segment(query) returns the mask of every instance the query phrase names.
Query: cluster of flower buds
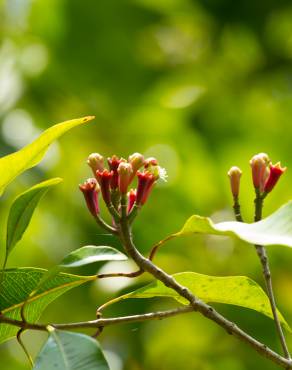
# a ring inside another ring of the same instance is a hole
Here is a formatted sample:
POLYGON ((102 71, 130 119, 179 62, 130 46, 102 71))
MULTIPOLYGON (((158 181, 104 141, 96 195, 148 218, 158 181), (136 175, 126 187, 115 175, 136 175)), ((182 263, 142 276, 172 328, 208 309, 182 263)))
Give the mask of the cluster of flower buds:
MULTIPOLYGON (((286 170, 286 168, 282 168, 280 162, 273 165, 270 160, 266 153, 260 153, 253 156, 250 161, 251 171, 252 169, 252 178, 254 187, 256 191, 260 196, 264 197, 273 190, 278 181, 280 177, 286 170)), ((238 167, 233 167, 229 170, 228 174, 230 178, 231 189, 234 199, 238 199, 239 193, 240 179, 242 172, 238 167)))
POLYGON ((282 174, 286 171, 286 167, 282 169, 280 162, 279 162, 274 165, 271 162, 267 154, 263 153, 259 153, 251 158, 250 163, 252 170, 252 174, 253 182, 255 189, 261 193, 267 194, 273 190, 279 179, 282 174))
POLYGON ((119 214, 121 207, 121 200, 126 201, 127 207, 127 212, 130 213, 134 206, 139 207, 145 204, 156 182, 160 179, 166 181, 166 171, 158 165, 158 161, 154 158, 149 158, 145 159, 141 153, 135 153, 129 156, 128 160, 123 158, 119 158, 115 155, 107 159, 107 167, 106 169, 104 157, 97 153, 93 153, 89 155, 87 162, 93 173, 94 177, 85 181, 85 183, 79 186, 84 195, 89 211, 95 216, 99 214, 98 194, 101 193, 103 199, 108 208, 114 207, 119 214), (129 189, 136 177, 137 183, 136 189, 129 189))

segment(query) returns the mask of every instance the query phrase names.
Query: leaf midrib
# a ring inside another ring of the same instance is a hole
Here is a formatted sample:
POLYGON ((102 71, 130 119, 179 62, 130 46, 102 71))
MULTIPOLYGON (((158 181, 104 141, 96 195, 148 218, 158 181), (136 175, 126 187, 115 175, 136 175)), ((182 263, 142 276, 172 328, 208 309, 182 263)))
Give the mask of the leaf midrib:
MULTIPOLYGON (((39 193, 41 193, 42 190, 44 190, 44 194, 49 189, 41 189, 41 188, 34 194, 36 195, 32 197, 27 204, 23 209, 23 211, 17 218, 17 220, 15 225, 15 229, 16 231, 19 226, 20 219, 21 219, 23 214, 31 204, 32 202, 39 193)), ((6 249, 6 253, 8 253, 13 247, 11 248, 10 246, 14 244, 12 242, 14 238, 12 236, 10 244, 8 246, 8 232, 7 234, 7 239, 6 241, 7 245, 6 249)))
POLYGON ((66 287, 72 286, 84 283, 95 280, 97 276, 94 275, 86 277, 82 276, 80 280, 78 280, 55 287, 45 291, 28 299, 3 310, 2 309, 2 313, 6 313, 11 311, 22 306, 25 302, 27 304, 32 302, 46 295, 51 293, 62 289, 66 287))
POLYGON ((60 351, 61 354, 64 360, 64 365, 67 367, 65 368, 69 368, 69 362, 68 362, 66 353, 61 341, 59 339, 55 331, 55 330, 51 333, 55 340, 55 341, 59 347, 60 351))

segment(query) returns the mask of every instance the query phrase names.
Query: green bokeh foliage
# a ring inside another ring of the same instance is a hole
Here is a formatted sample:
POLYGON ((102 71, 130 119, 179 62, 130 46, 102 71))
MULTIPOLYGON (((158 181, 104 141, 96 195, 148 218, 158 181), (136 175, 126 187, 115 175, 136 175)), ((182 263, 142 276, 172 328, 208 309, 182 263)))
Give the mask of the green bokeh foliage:
MULTIPOLYGON (((25 137, 25 131, 17 131, 7 118, 25 112, 33 123, 34 130, 47 128, 54 123, 91 114, 97 115, 95 121, 68 134, 55 149, 57 159, 22 175, 8 190, 1 201, 1 219, 6 220, 7 208, 15 195, 41 180, 57 176, 64 177, 64 183, 49 193, 37 211, 28 232, 12 254, 8 265, 49 267, 61 260, 66 253, 87 244, 120 246, 114 238, 103 235, 90 218, 77 185, 91 174, 84 161, 89 153, 97 151, 107 156, 114 154, 125 156, 137 151, 158 157, 169 173, 169 183, 157 187, 134 227, 137 245, 145 254, 154 242, 177 230, 191 214, 213 215, 216 221, 231 219, 229 186, 226 173, 231 165, 239 165, 243 171, 241 198, 244 217, 251 222, 253 196, 248 159, 257 152, 268 152, 274 161, 281 160, 289 169, 266 202, 265 216, 291 198, 292 164, 291 144, 292 90, 292 7, 288 0, 273 1, 189 0, 1 0, 0 5, 0 123, 2 128, 1 155, 7 154, 17 149, 19 145, 8 137, 15 136, 25 137)), ((112 370, 175 370, 185 368, 189 370, 245 370, 263 367, 267 370, 275 367, 196 313, 165 321, 112 327, 105 330, 100 339, 105 349, 118 355, 123 365, 112 370)), ((169 272, 190 271, 214 275, 248 275, 263 285, 261 270, 254 251, 230 240, 211 237, 185 237, 164 247, 157 259, 158 264, 169 272)), ((114 294, 97 286, 79 288, 65 295, 44 314, 42 321, 61 321, 93 319, 96 307, 114 294)), ((292 320, 290 293, 292 288, 291 249, 269 249, 278 305, 290 324, 292 320)), ((219 310, 238 323, 250 333, 279 350, 272 321, 243 309, 218 306, 219 310)), ((2 370, 29 369, 25 359, 15 342, 0 347, 2 370)), ((124 302, 109 309, 108 315, 144 312, 173 305, 155 300, 124 302)), ((41 342, 36 334, 25 336, 31 352, 36 352, 41 342)), ((96 265, 86 272, 95 272, 100 265, 96 265)), ((292 337, 287 338, 292 349, 292 337)))

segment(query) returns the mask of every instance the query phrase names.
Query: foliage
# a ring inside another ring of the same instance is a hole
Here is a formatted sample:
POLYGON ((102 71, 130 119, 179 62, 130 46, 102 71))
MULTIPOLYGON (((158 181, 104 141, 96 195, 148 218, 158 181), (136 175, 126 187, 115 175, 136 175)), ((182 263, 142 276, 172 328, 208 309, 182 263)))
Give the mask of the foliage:
MULTIPOLYGON (((127 254, 132 258, 139 268, 136 272, 127 273, 123 272, 85 276, 60 273, 62 269, 84 266, 97 262, 106 261, 126 260, 128 256, 111 247, 105 246, 86 246, 69 253, 59 264, 47 271, 35 268, 4 269, 9 255, 26 230, 39 201, 52 185, 58 184, 62 179, 56 178, 37 184, 17 197, 10 209, 7 225, 7 236, 6 253, 1 277, 0 308, 0 341, 3 342, 15 335, 27 355, 30 356, 21 338, 22 332, 27 329, 36 330, 47 330, 50 334, 48 340, 37 357, 34 369, 51 369, 55 368, 76 369, 109 369, 98 343, 88 336, 59 331, 55 329, 94 327, 98 329, 97 336, 108 323, 112 324, 123 322, 139 321, 170 316, 185 312, 198 311, 255 348, 262 354, 281 366, 289 368, 289 353, 281 325, 291 332, 290 327, 276 307, 272 284, 269 264, 264 245, 278 244, 291 246, 291 201, 266 219, 261 220, 264 199, 274 187, 285 170, 278 165, 273 166, 266 154, 261 153, 253 157, 250 162, 256 196, 255 201, 255 223, 245 224, 240 211, 239 194, 241 171, 234 167, 228 172, 234 201, 234 211, 237 222, 226 222, 214 224, 210 219, 199 216, 190 217, 180 231, 167 237, 153 247, 147 259, 139 253, 132 239, 132 224, 147 202, 154 187, 159 180, 167 180, 166 170, 159 166, 157 159, 153 157, 147 158, 137 152, 130 156, 127 161, 114 155, 108 159, 108 170, 104 166, 104 159, 99 153, 92 153, 87 162, 95 177, 87 180, 79 187, 83 194, 90 214, 101 227, 119 238, 127 254), (244 276, 217 277, 190 272, 177 273, 171 276, 156 266, 153 260, 160 247, 169 240, 194 233, 211 234, 236 237, 255 245, 262 264, 268 295, 251 279, 244 276), (38 324, 38 320, 45 308, 53 301, 67 291, 84 283, 110 277, 136 277, 148 271, 157 280, 144 287, 104 303, 97 311, 97 320, 70 324, 38 324), (230 304, 255 310, 275 320, 277 330, 286 358, 282 357, 276 353, 269 354, 270 349, 258 342, 215 311, 207 302, 230 304), (153 297, 169 297, 188 307, 186 311, 180 307, 172 311, 156 312, 149 314, 114 318, 106 320, 100 319, 101 312, 111 304, 129 298, 150 298, 153 297), (100 193, 113 221, 113 226, 108 225, 101 214, 99 200, 100 193), (128 191, 136 176, 136 188, 128 191), (273 184, 268 190, 266 184, 273 184)), ((12 169, 14 158, 21 152, 43 152, 43 141, 38 138, 29 146, 10 156, 12 169)), ((47 132, 58 132, 59 125, 50 128, 47 132)), ((12 170, 11 179, 15 176, 12 170)))
POLYGON ((16 198, 11 207, 10 210, 7 223, 6 253, 5 258, 5 263, 7 259, 9 254, 16 244, 22 237, 23 234, 28 226, 34 211, 38 203, 42 197, 48 190, 52 186, 60 183, 63 179, 57 178, 55 179, 48 180, 34 186, 16 198))
MULTIPOLYGON (((13 197, 38 182, 59 174, 65 180, 63 184, 44 198, 19 246, 11 253, 8 266, 42 266, 49 269, 71 251, 86 244, 119 246, 114 239, 100 232, 86 213, 76 186, 86 171, 78 166, 89 152, 97 150, 105 153, 120 152, 123 156, 138 150, 158 157, 169 172, 169 182, 157 188, 134 227, 135 239, 140 251, 147 254, 149 246, 177 230, 189 214, 210 215, 215 224, 233 218, 229 210, 230 198, 223 173, 232 165, 239 164, 243 171, 242 185, 251 184, 246 158, 256 151, 269 151, 276 158, 291 164, 291 106, 290 65, 291 3, 286 0, 280 2, 220 1, 164 1, 140 0, 116 2, 104 1, 45 0, 17 2, 5 0, 1 3, 0 52, 0 87, 1 155, 9 154, 32 140, 40 130, 48 128, 49 122, 90 113, 97 114, 97 123, 68 136, 48 154, 47 160, 12 183, 1 200, 1 216, 4 220, 13 197)), ((125 343, 125 326, 106 329, 99 340, 109 352, 114 351, 118 362, 126 369, 133 370, 143 361, 147 370, 156 370, 158 362, 164 370, 176 370, 185 362, 191 369, 246 369, 262 367, 271 370, 275 367, 231 338, 223 335, 220 329, 196 315, 183 315, 176 319, 133 325, 125 343), (170 344, 164 340, 170 333, 176 333, 170 344), (148 346, 150 333, 155 346, 148 346)), ((248 275, 265 287, 253 250, 234 238, 207 236, 186 236, 167 244, 156 258, 157 264, 172 274, 182 271, 194 271, 217 276, 248 275)), ((105 302, 118 288, 112 278, 106 287, 103 280, 89 289, 79 289, 74 292, 74 306, 71 293, 55 303, 55 309, 44 311, 42 322, 50 321, 54 310, 54 321, 75 321, 83 312, 85 317, 92 317, 92 308, 105 302)), ((278 305, 288 322, 292 320, 290 302, 292 257, 289 248, 270 247, 269 253, 278 305)), ((277 345, 272 322, 255 313, 221 306, 219 310, 276 349, 277 345)), ((289 168, 285 178, 265 204, 264 217, 271 214, 290 199, 292 173, 289 168)), ((115 316, 121 313, 132 314, 135 308, 141 312, 149 312, 167 304, 163 300, 140 300, 135 302, 127 301, 111 307, 109 313, 115 316)), ((1 348, 1 368, 12 370, 27 370, 24 359, 20 358, 15 344, 11 341, 1 348)), ((244 190, 241 194, 242 212, 247 222, 251 221, 252 193, 244 190)), ((28 332, 25 338, 34 355, 38 350, 35 337, 28 332)), ((89 265, 73 272, 89 275, 95 273, 99 265, 89 265)), ((124 293, 146 283, 142 276, 134 288, 127 289, 124 293)), ((109 271, 113 265, 105 264, 102 272, 109 271)), ((291 346, 291 336, 286 338, 291 346)))
MULTIPOLYGON (((210 303, 221 303, 234 305, 255 310, 271 318, 273 318, 268 298, 262 289, 252 280, 244 276, 228 277, 216 277, 200 274, 193 272, 181 272, 173 275, 177 282, 191 290, 198 298, 210 303)), ((108 302, 106 306, 124 299, 133 298, 142 298, 165 297, 172 298, 183 304, 188 304, 187 301, 171 289, 166 287, 160 281, 156 281, 133 292, 128 293, 108 302)), ((291 331, 283 316, 279 313, 280 320, 287 330, 291 331)))
MULTIPOLYGON (((46 282, 34 296, 30 299, 30 293, 34 291, 46 270, 35 268, 18 268, 5 270, 2 282, 1 296, 0 305, 2 314, 13 319, 21 319, 20 311, 25 302, 25 316, 28 322, 34 323, 39 319, 42 313, 49 304, 61 295, 73 288, 92 280, 92 277, 87 277, 65 274, 59 274, 51 280, 46 282)), ((15 336, 18 330, 17 328, 10 325, 0 324, 0 343, 15 336)))
POLYGON ((93 370, 97 369, 104 370, 109 370, 109 368, 97 342, 93 339, 85 335, 68 332, 60 332, 52 330, 48 341, 40 353, 36 361, 35 369, 45 369, 76 370, 93 370))

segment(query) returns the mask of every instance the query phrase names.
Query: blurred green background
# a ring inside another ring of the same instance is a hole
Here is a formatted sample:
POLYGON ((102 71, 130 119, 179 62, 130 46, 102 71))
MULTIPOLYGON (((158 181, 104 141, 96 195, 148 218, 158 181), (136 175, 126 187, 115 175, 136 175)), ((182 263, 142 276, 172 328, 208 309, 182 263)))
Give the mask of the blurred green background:
MULTIPOLYGON (((1 0, 0 7, 0 106, 1 156, 17 150, 54 123, 90 114, 96 115, 95 121, 68 134, 51 149, 42 164, 26 173, 10 186, 1 201, 2 254, 7 208, 15 195, 37 182, 50 177, 61 176, 65 181, 48 194, 36 212, 28 232, 11 256, 8 266, 51 266, 72 250, 87 244, 120 246, 118 242, 98 229, 88 214, 77 185, 91 174, 85 162, 89 152, 99 152, 106 156, 117 154, 125 157, 137 151, 149 156, 156 156, 168 171, 170 181, 157 187, 134 225, 135 238, 140 250, 147 254, 152 244, 179 229, 187 217, 194 213, 212 216, 214 220, 233 219, 227 172, 231 165, 239 165, 243 171, 241 194, 243 216, 248 221, 252 220, 253 193, 248 160, 254 153, 267 152, 274 162, 281 160, 282 164, 292 168, 291 140, 292 134, 292 1, 207 0, 1 0)), ((275 366, 198 314, 190 314, 160 322, 109 327, 99 337, 113 370, 243 370, 261 368, 275 370, 275 366)), ((229 239, 210 237, 191 237, 171 242, 162 249, 156 262, 169 272, 192 271, 215 275, 248 275, 264 286, 260 266, 252 247, 229 239)), ((48 308, 42 318, 43 322, 73 321, 94 319, 96 307, 110 298, 148 281, 148 276, 135 281, 107 280, 79 288, 65 295, 48 308)), ((287 248, 270 247, 269 251, 278 305, 288 321, 292 324, 292 252, 287 248)), ((280 351, 272 321, 254 312, 230 306, 217 305, 218 310, 260 340, 280 351)), ((124 302, 111 307, 104 313, 109 316, 145 312, 174 306, 173 302, 160 299, 124 302)), ((29 369, 28 363, 15 340, 0 346, 1 370, 29 369)), ((291 198, 292 171, 288 170, 266 202, 265 216, 291 198)), ((110 264, 92 266, 75 273, 93 273, 97 271, 134 270, 133 264, 110 264)), ((31 352, 35 355, 45 338, 44 334, 27 333, 25 340, 31 352)), ((288 333, 288 342, 292 350, 292 336, 288 333)))

